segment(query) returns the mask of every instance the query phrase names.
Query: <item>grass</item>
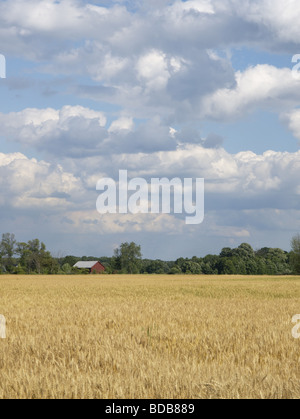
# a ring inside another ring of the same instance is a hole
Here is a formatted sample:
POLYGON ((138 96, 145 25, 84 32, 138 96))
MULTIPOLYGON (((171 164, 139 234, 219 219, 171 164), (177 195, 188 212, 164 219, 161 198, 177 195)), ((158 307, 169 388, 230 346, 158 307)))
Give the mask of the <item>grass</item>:
POLYGON ((0 276, 0 312, 7 320, 7 339, 0 339, 0 398, 41 398, 46 399, 69 398, 127 398, 131 399, 148 398, 186 398, 190 399, 211 398, 300 398, 300 342, 292 337, 292 317, 300 312, 300 277, 262 277, 144 276, 31 276, 0 276))

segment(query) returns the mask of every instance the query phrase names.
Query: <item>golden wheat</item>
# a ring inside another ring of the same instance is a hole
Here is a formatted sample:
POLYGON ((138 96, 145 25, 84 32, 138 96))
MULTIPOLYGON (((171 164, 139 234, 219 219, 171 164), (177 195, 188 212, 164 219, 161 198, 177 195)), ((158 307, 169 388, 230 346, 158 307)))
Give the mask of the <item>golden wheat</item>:
POLYGON ((41 398, 46 399, 69 398, 127 398, 131 399, 150 398, 281 398, 300 398, 300 342, 292 337, 292 317, 300 312, 300 278, 262 277, 255 278, 235 277, 141 276, 100 276, 0 277, 0 314, 4 315, 7 322, 6 339, 0 339, 0 398, 41 398))

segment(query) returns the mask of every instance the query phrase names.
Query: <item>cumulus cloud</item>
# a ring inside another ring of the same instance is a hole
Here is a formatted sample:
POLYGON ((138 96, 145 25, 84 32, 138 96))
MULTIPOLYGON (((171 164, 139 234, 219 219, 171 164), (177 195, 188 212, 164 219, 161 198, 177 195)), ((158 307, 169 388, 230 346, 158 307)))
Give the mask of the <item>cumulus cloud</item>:
POLYGON ((169 1, 149 2, 145 0, 136 2, 101 2, 104 6, 87 2, 66 0, 59 2, 52 0, 46 0, 42 2, 37 0, 16 0, 3 2, 0 6, 2 29, 15 28, 10 33, 20 40, 33 35, 49 35, 66 39, 92 38, 109 42, 116 47, 127 45, 127 49, 132 47, 128 41, 133 41, 135 47, 148 41, 148 28, 154 24, 160 35, 165 35, 159 40, 154 38, 154 42, 166 43, 167 29, 177 33, 176 39, 191 40, 196 41, 190 33, 196 31, 196 36, 206 33, 210 44, 223 39, 238 43, 247 35, 249 41, 261 41, 265 44, 273 38, 273 43, 294 43, 299 37, 299 31, 297 21, 297 13, 299 6, 298 0, 292 0, 285 4, 278 0, 274 1, 268 0, 241 1, 237 0, 190 0, 185 2, 177 0, 169 1), (248 23, 246 32, 241 30, 248 23), (133 38, 138 34, 141 38, 133 38), (211 31, 214 24, 215 30, 211 31), (144 31, 140 30, 144 25, 144 31))
MULTIPOLYGON (((60 57, 54 58, 52 65, 55 72, 61 71, 66 73, 79 75, 86 74, 93 80, 93 85, 80 85, 75 92, 86 98, 103 101, 121 106, 137 118, 148 118, 157 114, 175 121, 194 118, 198 111, 199 105, 203 95, 211 93, 220 88, 229 88, 234 87, 236 82, 234 71, 229 61, 213 55, 204 49, 196 49, 188 48, 181 54, 162 49, 154 48, 150 46, 125 57, 107 55, 99 45, 92 43, 89 48, 81 47, 76 53, 69 56, 64 54, 62 63, 60 57)), ((51 67, 47 71, 52 72, 51 67)))
MULTIPOLYGON (((35 0, 27 2, 20 0, 14 3, 8 1, 0 5, 0 25, 4 39, 8 40, 8 44, 0 46, 3 52, 16 53, 34 61, 43 63, 43 71, 54 74, 81 75, 90 77, 98 85, 98 95, 111 103, 121 105, 137 117, 149 118, 149 114, 171 115, 176 119, 189 115, 201 95, 234 83, 234 73, 230 63, 212 56, 206 50, 211 44, 199 45, 199 39, 209 39, 209 34, 206 30, 206 21, 201 18, 213 14, 211 4, 207 1, 174 2, 161 8, 146 7, 146 11, 139 8, 134 12, 127 10, 124 6, 116 4, 109 8, 78 1, 74 2, 67 0, 60 2, 49 0, 42 2, 35 0), (174 41, 172 29, 176 25, 182 38, 181 42, 174 41), (59 33, 60 42, 54 42, 59 33), (193 32, 193 25, 197 30, 198 34, 193 32), (194 33, 192 42, 190 36, 194 33)), ((83 94, 95 97, 95 90, 86 88, 83 94)))
POLYGON ((286 112, 281 114, 281 120, 288 128, 299 141, 299 145, 300 143, 300 110, 298 109, 292 111, 286 112))
POLYGON ((0 185, 1 189, 0 206, 3 208, 11 208, 20 211, 34 210, 53 213, 72 207, 72 203, 78 201, 82 197, 83 191, 80 179, 76 177, 72 174, 63 170, 61 166, 52 164, 34 159, 29 159, 24 155, 20 153, 4 154, 0 152, 0 185))
POLYGON ((139 58, 136 66, 137 74, 138 79, 145 83, 146 91, 157 90, 164 89, 167 85, 170 75, 168 70, 168 66, 166 60, 166 56, 162 52, 158 51, 151 51, 143 56, 139 58))
POLYGON ((38 60, 44 59, 47 55, 52 59, 59 54, 62 61, 64 54, 75 57, 80 49, 73 44, 81 40, 92 41, 85 46, 86 53, 91 47, 93 41, 97 42, 109 61, 117 68, 123 65, 122 58, 137 53, 141 57, 144 51, 154 49, 170 53, 176 47, 177 53, 200 48, 215 48, 223 45, 236 46, 246 42, 251 45, 272 49, 294 48, 299 38, 299 30, 297 18, 300 6, 297 0, 292 0, 285 4, 278 0, 257 0, 251 1, 229 0, 195 0, 183 1, 175 0, 169 1, 149 2, 145 0, 136 2, 101 2, 103 6, 92 2, 64 0, 59 2, 52 0, 8 0, 0 3, 1 48, 4 52, 13 51, 38 60), (47 42, 59 38, 59 43, 47 42))
POLYGON ((293 75, 292 70, 287 68, 281 69, 268 65, 259 65, 249 68, 245 72, 236 72, 236 86, 232 89, 224 88, 216 90, 213 94, 206 96, 201 106, 201 111, 202 117, 229 120, 244 116, 245 114, 259 109, 280 110, 284 107, 288 108, 292 106, 296 106, 300 99, 300 82, 293 75))
POLYGON ((44 71, 75 76, 83 75, 89 77, 99 86, 81 86, 81 95, 106 101, 124 107, 132 116, 143 118, 159 114, 173 122, 208 117, 216 119, 231 118, 260 107, 274 108, 293 103, 299 99, 298 90, 299 84, 291 76, 291 71, 262 65, 235 74, 229 58, 222 58, 212 51, 241 45, 269 47, 271 42, 279 47, 289 43, 294 53, 299 31, 296 18, 300 5, 294 0, 283 6, 281 1, 272 1, 202 0, 176 1, 166 2, 156 7, 144 1, 137 3, 133 9, 125 2, 115 2, 101 6, 97 4, 67 0, 59 2, 52 0, 8 1, 0 3, 0 39, 6 40, 0 47, 3 52, 15 52, 43 64, 44 71), (59 35, 60 42, 52 42, 59 35))
POLYGON ((269 151, 262 154, 256 154, 252 152, 242 152, 235 154, 230 154, 223 148, 207 148, 197 144, 180 145, 175 150, 133 154, 112 154, 109 159, 105 157, 93 157, 81 160, 74 168, 72 161, 65 161, 66 168, 78 176, 84 174, 90 187, 103 177, 111 177, 117 181, 119 174, 119 170, 128 170, 129 179, 135 177, 141 177, 150 182, 151 178, 164 177, 171 179, 178 177, 182 179, 187 178, 204 178, 207 204, 210 209, 221 208, 234 209, 265 208, 267 207, 289 209, 297 208, 300 190, 298 180, 300 151, 293 153, 269 151))
POLYGON ((299 2, 296 0, 291 0, 285 3, 279 0, 259 0, 249 1, 229 0, 224 2, 225 6, 229 5, 233 8, 238 17, 244 20, 255 24, 260 33, 264 37, 262 40, 265 47, 269 47, 272 49, 276 45, 282 49, 296 45, 298 42, 300 34, 300 29, 297 23, 297 18, 299 14, 300 8, 299 2))
POLYGON ((196 144, 181 146, 175 151, 121 155, 116 153, 108 159, 104 157, 92 157, 78 160, 75 165, 72 159, 64 161, 64 167, 35 159, 29 159, 21 153, 0 154, 0 163, 1 195, 0 204, 4 221, 12 210, 28 225, 33 214, 42 212, 49 229, 55 229, 59 226, 60 234, 120 235, 137 234, 143 235, 148 234, 187 234, 191 239, 201 229, 203 236, 225 240, 233 240, 235 244, 242 240, 251 239, 254 233, 264 228, 260 225, 265 218, 265 229, 271 228, 271 219, 267 222, 268 214, 272 214, 273 228, 277 220, 283 229, 292 225, 282 224, 288 213, 297 216, 300 191, 298 181, 300 153, 283 153, 270 151, 260 155, 250 152, 231 154, 222 149, 208 149, 196 144), (103 177, 112 177, 117 181, 118 169, 129 169, 129 178, 142 177, 149 181, 153 177, 183 178, 188 177, 205 177, 205 219, 203 225, 196 227, 186 226, 182 216, 159 214, 113 214, 99 215, 96 210, 96 201, 98 194, 96 187, 97 180, 103 177), (258 219, 255 214, 263 214, 258 219))
POLYGON ((120 118, 112 122, 108 130, 110 132, 117 132, 125 130, 126 131, 133 131, 134 127, 134 123, 133 118, 127 117, 120 117, 120 118))
MULTIPOLYGON (((174 151, 157 152, 150 155, 140 153, 137 160, 136 155, 115 155, 108 161, 104 158, 91 158, 80 161, 76 172, 73 167, 64 169, 60 166, 28 158, 21 153, 7 154, 0 154, 1 194, 1 205, 20 209, 25 208, 39 208, 43 205, 55 213, 63 208, 68 209, 68 219, 75 223, 79 221, 74 214, 78 213, 78 205, 88 205, 92 214, 82 219, 101 223, 95 210, 96 192, 91 195, 91 189, 95 191, 96 183, 101 177, 112 176, 117 182, 118 170, 128 168, 130 177, 143 177, 149 181, 154 177, 182 177, 204 177, 208 208, 215 209, 219 204, 222 209, 263 209, 270 205, 274 208, 286 210, 292 210, 297 208, 300 191, 298 180, 300 153, 283 153, 270 151, 260 155, 250 152, 244 152, 232 155, 222 149, 207 149, 197 145, 188 145, 174 151)), ((137 224, 134 229, 142 227, 142 216, 140 221, 134 221, 134 215, 129 221, 137 224)), ((117 222, 118 216, 116 216, 113 223, 117 222)), ((159 221, 155 218, 154 222, 159 221)))
POLYGON ((129 23, 130 16, 124 7, 116 5, 108 9, 108 8, 81 1, 64 0, 59 2, 54 0, 32 0, 26 1, 22 0, 8 1, 0 3, 1 40, 0 45, 6 51, 19 53, 28 58, 38 60, 45 59, 47 56, 58 53, 62 48, 66 48, 70 43, 83 38, 100 37, 104 34, 109 37, 119 28, 123 25, 129 23), (46 42, 54 39, 59 39, 60 43, 46 42))
POLYGON ((10 141, 20 143, 25 146, 31 147, 61 159, 65 157, 82 158, 95 155, 100 156, 115 153, 134 153, 138 150, 151 153, 160 150, 167 150, 176 149, 176 142, 170 132, 169 126, 164 124, 159 117, 151 119, 135 127, 133 118, 125 116, 112 121, 109 127, 107 127, 107 119, 103 113, 79 106, 64 106, 60 111, 52 108, 44 109, 25 109, 19 112, 13 112, 8 114, 0 113, 0 121, 2 128, 2 134, 10 141))
POLYGON ((278 68, 269 64, 257 65, 238 71, 232 66, 231 48, 253 48, 271 52, 298 53, 300 29, 297 20, 300 10, 299 2, 294 0, 284 3, 279 0, 170 0, 95 1, 71 0, 9 0, 0 2, 0 52, 8 56, 27 60, 27 73, 7 79, 6 86, 24 98, 30 87, 47 95, 47 105, 40 109, 34 93, 22 110, 0 113, 1 134, 7 141, 4 146, 15 150, 19 144, 37 152, 44 160, 29 159, 21 153, 0 154, 1 214, 16 211, 26 226, 31 215, 42 209, 47 212, 48 231, 58 225, 63 233, 100 234, 160 233, 171 234, 181 233, 198 239, 200 229, 190 230, 179 217, 142 215, 132 216, 109 215, 102 218, 95 210, 97 179, 107 176, 117 178, 119 169, 128 169, 130 177, 204 177, 206 184, 206 218, 201 231, 207 237, 237 240, 252 238, 253 232, 264 229, 259 221, 271 219, 274 227, 281 217, 290 216, 297 221, 300 189, 297 182, 299 171, 299 153, 268 151, 260 155, 249 151, 233 154, 225 150, 222 135, 216 135, 210 125, 207 137, 202 134, 203 123, 234 121, 258 110, 274 111, 296 138, 300 139, 299 82, 293 75, 291 68, 278 68), (70 103, 84 103, 84 106, 65 106, 70 103), (51 102, 53 91, 58 99, 51 102), (68 95, 57 97, 62 91, 68 95))
POLYGON ((60 156, 66 155, 76 157, 82 157, 94 151, 98 144, 105 135, 106 131, 104 127, 106 123, 106 118, 102 112, 99 112, 79 106, 65 106, 60 110, 56 110, 51 108, 45 109, 25 109, 19 112, 12 112, 8 114, 0 114, 0 121, 2 128, 2 135, 5 135, 9 140, 21 143, 24 145, 34 147, 39 150, 44 150, 60 156))
POLYGON ((66 224, 63 229, 71 231, 75 229, 81 233, 96 233, 102 236, 102 235, 111 234, 111 235, 128 233, 132 234, 139 233, 177 233, 184 230, 185 226, 184 220, 180 220, 171 214, 107 214, 101 215, 92 210, 93 211, 79 211, 67 212, 66 216, 69 221, 66 224))

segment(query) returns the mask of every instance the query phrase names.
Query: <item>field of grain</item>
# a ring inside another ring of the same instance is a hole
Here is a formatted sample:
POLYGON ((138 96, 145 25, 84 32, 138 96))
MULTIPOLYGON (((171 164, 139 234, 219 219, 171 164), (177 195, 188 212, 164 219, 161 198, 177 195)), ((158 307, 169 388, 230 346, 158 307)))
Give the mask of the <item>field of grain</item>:
POLYGON ((140 276, 31 276, 0 276, 0 313, 6 317, 6 339, 0 339, 0 398, 102 398, 171 398, 300 398, 300 341, 292 337, 292 317, 300 312, 300 278, 262 277, 254 278, 234 277, 140 276))

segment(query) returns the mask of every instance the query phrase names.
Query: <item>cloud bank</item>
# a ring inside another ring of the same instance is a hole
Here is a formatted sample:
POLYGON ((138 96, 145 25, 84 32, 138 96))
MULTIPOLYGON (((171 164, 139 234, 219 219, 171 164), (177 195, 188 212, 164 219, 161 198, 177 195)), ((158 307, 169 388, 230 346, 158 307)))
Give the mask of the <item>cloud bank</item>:
MULTIPOLYGON (((264 239, 263 232, 268 232, 268 243, 275 241, 283 247, 288 245, 288 238, 299 225, 299 151, 287 151, 286 138, 282 138, 281 148, 258 153, 243 148, 243 130, 235 151, 228 151, 228 134, 222 133, 222 128, 241 125, 249 116, 259 113, 275 115, 286 133, 295 137, 295 149, 300 136, 300 79, 293 76, 292 65, 276 65, 275 56, 300 53, 298 15, 300 4, 294 0, 288 2, 264 0, 115 1, 87 2, 79 0, 8 0, 0 3, 0 50, 13 64, 14 75, 0 86, 4 98, 0 116, 2 151, 0 155, 2 229, 16 223, 16 217, 28 226, 39 211, 45 217, 36 223, 36 233, 42 232, 45 237, 55 230, 59 237, 77 234, 83 241, 74 251, 96 250, 96 236, 106 236, 109 246, 128 238, 144 243, 150 253, 154 251, 150 244, 153 234, 161 245, 161 252, 168 244, 171 236, 182 237, 182 245, 174 244, 174 254, 198 248, 200 238, 207 242, 207 247, 194 252, 203 252, 246 239, 259 246, 264 239), (131 177, 204 177, 206 184, 206 217, 203 225, 193 229, 183 223, 183 219, 174 215, 100 216, 95 209, 97 180, 105 176, 116 177, 121 169, 127 169, 131 177), (242 52, 248 57, 256 54, 264 58, 237 68, 236 58, 242 52), (21 106, 20 98, 31 105, 21 106)), ((257 138, 253 138, 253 144, 264 143, 264 132, 257 138)), ((101 251, 109 253, 103 243, 101 251)), ((270 137, 276 128, 270 127, 270 137)))

